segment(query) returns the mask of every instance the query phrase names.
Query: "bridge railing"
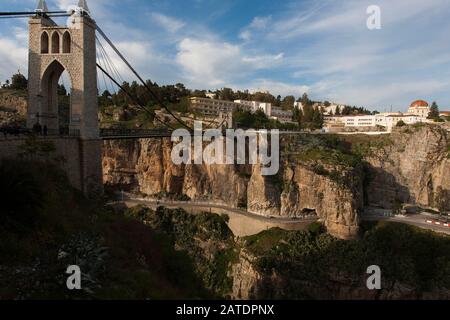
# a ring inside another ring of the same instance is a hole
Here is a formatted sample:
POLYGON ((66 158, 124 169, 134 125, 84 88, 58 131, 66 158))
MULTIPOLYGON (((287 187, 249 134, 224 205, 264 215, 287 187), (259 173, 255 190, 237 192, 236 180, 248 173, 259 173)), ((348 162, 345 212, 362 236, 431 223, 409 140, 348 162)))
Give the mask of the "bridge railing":
POLYGON ((103 137, 116 137, 131 136, 129 137, 136 136, 165 136, 170 135, 170 131, 167 129, 107 129, 103 128, 101 129, 100 130, 100 136, 103 137))

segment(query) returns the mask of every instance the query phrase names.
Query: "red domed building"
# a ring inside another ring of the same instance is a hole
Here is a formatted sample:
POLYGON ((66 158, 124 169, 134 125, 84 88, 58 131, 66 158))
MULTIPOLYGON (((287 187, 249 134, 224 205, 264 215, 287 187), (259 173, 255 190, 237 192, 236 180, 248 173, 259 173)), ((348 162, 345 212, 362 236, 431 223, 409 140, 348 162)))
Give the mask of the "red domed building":
POLYGON ((430 112, 430 108, 428 103, 426 101, 422 100, 415 100, 410 106, 408 110, 408 113, 419 116, 423 118, 427 118, 430 112))

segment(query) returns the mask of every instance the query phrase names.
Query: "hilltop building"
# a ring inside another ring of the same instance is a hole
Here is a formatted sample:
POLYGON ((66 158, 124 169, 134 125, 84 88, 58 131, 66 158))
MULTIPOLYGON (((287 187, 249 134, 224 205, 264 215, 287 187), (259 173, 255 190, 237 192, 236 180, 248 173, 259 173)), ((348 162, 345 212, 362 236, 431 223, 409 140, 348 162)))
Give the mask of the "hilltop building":
POLYGON ((336 116, 331 116, 329 115, 324 117, 325 123, 325 127, 330 131, 346 130, 344 128, 364 131, 365 130, 369 131, 371 128, 382 127, 386 128, 387 131, 391 131, 401 120, 406 124, 413 124, 421 122, 430 122, 427 118, 430 112, 430 108, 427 102, 423 100, 415 100, 410 106, 406 113, 396 112, 387 112, 374 115, 358 115, 336 116))
POLYGON ((427 118, 430 112, 430 108, 428 103, 426 101, 422 100, 417 100, 412 103, 411 104, 407 112, 409 114, 417 115, 418 116, 423 118, 427 118))
POLYGON ((192 110, 202 113, 208 116, 218 116, 222 113, 231 113, 238 108, 247 111, 254 113, 258 110, 262 110, 269 118, 283 122, 281 123, 292 122, 293 112, 280 109, 282 108, 273 107, 271 103, 260 102, 256 101, 236 100, 234 102, 209 98, 191 97, 191 106, 192 110))

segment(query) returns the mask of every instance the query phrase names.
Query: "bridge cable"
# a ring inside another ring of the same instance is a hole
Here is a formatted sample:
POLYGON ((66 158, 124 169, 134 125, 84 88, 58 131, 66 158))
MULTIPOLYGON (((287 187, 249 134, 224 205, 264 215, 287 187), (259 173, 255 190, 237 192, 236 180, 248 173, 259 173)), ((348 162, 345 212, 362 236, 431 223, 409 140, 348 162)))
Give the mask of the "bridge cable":
POLYGON ((174 114, 166 105, 153 91, 147 84, 143 79, 120 52, 113 43, 106 35, 97 24, 97 30, 100 34, 107 42, 116 53, 121 59, 135 75, 158 103, 159 104, 179 123, 190 131, 192 131, 192 129, 176 116, 174 114))
MULTIPOLYGON (((111 74, 117 74, 118 78, 122 79, 123 84, 125 82, 119 71, 118 71, 116 67, 106 50, 101 43, 100 39, 98 39, 100 46, 102 53, 103 51, 104 60, 107 64, 108 67, 106 71, 111 74)), ((160 120, 155 111, 151 110, 149 111, 147 107, 144 107, 144 105, 140 100, 138 97, 135 97, 131 94, 125 90, 123 86, 119 86, 126 94, 126 95, 132 99, 132 102, 137 102, 141 109, 143 109, 148 113, 149 113, 165 126, 171 128, 169 129, 175 130, 173 127, 160 120)), ((116 82, 113 75, 112 77, 111 75, 110 80, 115 81, 113 82, 117 84, 117 80, 116 82)))
POLYGON ((101 52, 105 63, 109 66, 109 70, 110 70, 112 75, 120 81, 122 82, 120 83, 124 83, 124 81, 114 64, 110 58, 108 54, 103 46, 97 36, 96 35, 96 39, 97 39, 100 51, 101 52))
POLYGON ((70 14, 66 11, 57 11, 43 12, 35 11, 33 12, 0 12, 0 16, 18 16, 23 15, 27 16, 34 15, 44 15, 61 14, 65 14, 69 15, 70 14))
MULTIPOLYGON (((105 65, 104 67, 107 71, 111 73, 110 67, 109 69, 108 67, 108 63, 106 58, 103 52, 102 53, 100 46, 99 49, 99 54, 100 56, 99 63, 101 59, 105 65)), ((113 83, 111 80, 111 79, 108 78, 109 81, 111 86, 111 94, 113 93, 117 94, 117 92, 113 83)), ((108 90, 109 92, 109 88, 106 83, 106 79, 105 79, 105 83, 108 90)), ((102 73, 103 77, 105 78, 105 74, 102 73)))
MULTIPOLYGON (((112 95, 112 91, 113 90, 109 91, 109 88, 107 83, 105 74, 102 72, 101 74, 104 82, 105 90, 111 93, 112 95)), ((96 54, 98 63, 100 63, 100 61, 102 58, 100 57, 101 55, 99 51, 101 50, 97 50, 96 54)), ((98 77, 97 77, 98 79, 100 78, 98 77)), ((99 86, 98 86, 99 88, 101 87, 99 86)))
MULTIPOLYGON (((115 94, 117 95, 117 91, 114 89, 113 80, 117 85, 117 81, 114 80, 114 74, 117 74, 119 78, 123 79, 118 71, 115 67, 114 63, 111 60, 108 54, 104 48, 101 44, 100 40, 98 39, 100 46, 99 46, 103 61, 106 63, 105 72, 111 76, 107 76, 111 82, 112 87, 115 94)), ((138 97, 135 97, 130 93, 125 90, 123 86, 119 86, 122 90, 127 96, 127 97, 131 98, 131 102, 137 103, 141 109, 150 114, 165 126, 173 129, 173 127, 167 125, 166 123, 159 119, 155 112, 151 110, 149 112, 148 108, 144 107, 143 104, 138 97)), ((103 77, 105 74, 103 72, 103 77)))
MULTIPOLYGON (((130 98, 132 102, 137 103, 140 108, 154 117, 157 121, 161 122, 164 126, 168 127, 173 130, 173 127, 169 126, 158 117, 154 111, 150 110, 143 106, 142 102, 140 101, 138 97, 135 97, 130 93, 114 79, 114 76, 110 74, 114 72, 109 62, 108 55, 106 51, 100 43, 99 49, 100 54, 102 57, 102 59, 106 65, 105 70, 99 66, 102 71, 103 76, 107 75, 107 76, 111 82, 114 93, 117 95, 117 92, 114 87, 113 82, 130 98), (103 53, 102 50, 100 50, 103 49, 103 53)), ((122 78, 119 73, 116 68, 116 71, 120 78, 122 78)), ((111 64, 114 65, 112 62, 111 60, 111 64)))
POLYGON ((159 118, 153 110, 153 112, 149 111, 146 107, 144 107, 137 97, 134 97, 121 85, 103 68, 97 63, 97 67, 112 81, 131 99, 136 103, 145 111, 150 114, 159 122, 165 126, 170 128, 170 129, 174 130, 176 129, 166 123, 159 118))

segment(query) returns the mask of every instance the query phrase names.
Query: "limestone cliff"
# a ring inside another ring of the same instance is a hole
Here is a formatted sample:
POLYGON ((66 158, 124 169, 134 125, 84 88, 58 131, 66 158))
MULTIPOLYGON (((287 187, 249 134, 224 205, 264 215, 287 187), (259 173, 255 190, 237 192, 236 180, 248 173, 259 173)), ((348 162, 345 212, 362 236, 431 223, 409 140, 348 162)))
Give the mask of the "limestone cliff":
POLYGON ((297 217, 310 213, 317 214, 325 223, 330 233, 341 238, 353 238, 357 236, 358 228, 358 213, 362 206, 362 194, 361 171, 341 168, 341 172, 358 177, 348 184, 340 183, 326 172, 317 172, 309 165, 283 154, 281 170, 277 176, 261 176, 259 165, 250 166, 238 165, 174 165, 169 157, 173 146, 169 139, 141 139, 120 142, 116 141, 105 142, 103 154, 104 181, 107 187, 117 190, 124 190, 148 195, 167 194, 185 195, 194 200, 206 200, 225 204, 234 207, 246 207, 250 212, 263 215, 297 217))
POLYGON ((366 189, 367 205, 389 208, 396 202, 414 204, 420 206, 437 208, 438 197, 447 199, 447 209, 450 209, 450 160, 450 145, 449 132, 440 126, 434 125, 417 125, 398 129, 393 132, 389 138, 389 142, 382 147, 370 153, 366 159, 370 165, 370 178, 366 189))

